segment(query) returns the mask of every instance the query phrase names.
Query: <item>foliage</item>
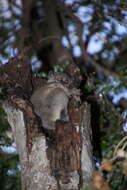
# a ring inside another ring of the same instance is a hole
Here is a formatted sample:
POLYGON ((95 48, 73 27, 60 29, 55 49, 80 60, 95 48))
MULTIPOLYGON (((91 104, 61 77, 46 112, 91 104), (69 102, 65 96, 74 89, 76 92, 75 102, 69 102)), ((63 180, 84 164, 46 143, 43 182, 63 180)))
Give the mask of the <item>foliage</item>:
POLYGON ((69 63, 67 61, 65 64, 59 65, 58 64, 54 66, 53 71, 56 72, 65 72, 65 69, 68 67, 69 63))
POLYGON ((9 189, 19 190, 20 188, 20 173, 19 164, 19 160, 18 156, 16 152, 12 153, 11 152, 12 141, 11 140, 6 134, 6 130, 7 132, 10 128, 9 124, 8 124, 6 116, 2 108, 0 106, 0 169, 0 173, 1 189, 4 190, 11 190, 9 189), (7 152, 6 149, 10 150, 10 152, 7 152))

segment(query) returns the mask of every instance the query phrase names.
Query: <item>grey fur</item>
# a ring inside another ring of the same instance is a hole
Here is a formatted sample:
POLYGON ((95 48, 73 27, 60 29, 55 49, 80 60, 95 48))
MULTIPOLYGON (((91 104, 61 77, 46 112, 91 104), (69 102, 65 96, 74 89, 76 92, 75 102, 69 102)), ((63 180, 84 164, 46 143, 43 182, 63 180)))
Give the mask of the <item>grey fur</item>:
POLYGON ((65 88, 61 88, 56 85, 56 87, 51 86, 50 84, 46 86, 39 89, 34 92, 31 98, 31 101, 34 107, 35 113, 41 118, 43 127, 47 129, 54 129, 55 127, 55 121, 59 119, 63 120, 64 121, 68 121, 68 114, 67 110, 68 102, 69 98, 66 90, 63 89, 65 88))

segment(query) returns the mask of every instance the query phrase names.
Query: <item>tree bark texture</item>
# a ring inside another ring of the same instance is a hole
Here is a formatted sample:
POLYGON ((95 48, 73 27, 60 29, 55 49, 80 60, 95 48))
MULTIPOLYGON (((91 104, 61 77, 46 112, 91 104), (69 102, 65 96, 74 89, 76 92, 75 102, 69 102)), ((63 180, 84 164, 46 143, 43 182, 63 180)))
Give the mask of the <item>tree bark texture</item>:
MULTIPOLYGON (((29 68, 27 57, 23 56, 17 56, 19 57, 10 59, 9 63, 5 65, 1 68, 0 82, 1 86, 8 89, 6 93, 7 97, 3 104, 3 108, 7 114, 8 121, 11 126, 19 155, 21 167, 22 185, 22 190, 49 190, 47 189, 56 190, 78 190, 84 186, 88 186, 90 182, 92 173, 92 156, 91 137, 90 114, 90 107, 87 102, 81 103, 80 96, 80 91, 76 89, 74 85, 69 84, 70 77, 66 86, 61 82, 66 82, 66 80, 60 81, 65 76, 61 73, 55 75, 57 81, 51 82, 52 88, 56 89, 60 88, 68 93, 68 104, 67 106, 68 120, 64 121, 60 119, 55 121, 55 128, 47 132, 44 128, 40 118, 35 114, 35 110, 30 100, 31 88, 34 91, 36 85, 41 86, 41 88, 45 88, 48 82, 37 78, 33 81, 30 71, 30 66, 29 68)), ((56 92, 56 104, 59 98, 56 92)), ((55 96, 51 96, 50 103, 55 96)))
POLYGON ((31 106, 22 99, 14 97, 11 97, 11 105, 6 101, 3 106, 7 114, 8 120, 12 128, 19 155, 21 167, 22 181, 22 190, 30 189, 37 190, 49 190, 47 189, 56 190, 78 190, 82 187, 88 186, 90 183, 92 172, 92 158, 91 139, 90 116, 90 110, 88 105, 86 102, 78 111, 75 107, 73 102, 69 103, 71 104, 69 109, 71 109, 70 113, 71 121, 68 123, 56 122, 56 126, 55 133, 52 135, 54 139, 53 141, 46 138, 46 137, 38 127, 39 124, 31 106), (12 102, 14 104, 12 107, 12 102), (13 106, 16 105, 16 107, 13 106))
POLYGON ((61 26, 60 13, 58 7, 58 1, 54 0, 48 0, 44 1, 43 8, 45 16, 46 27, 46 37, 43 36, 44 32, 39 24, 37 29, 37 21, 34 17, 32 21, 34 26, 30 30, 29 26, 31 17, 31 9, 34 9, 34 3, 37 2, 31 0, 28 4, 23 0, 23 6, 24 14, 23 18, 26 18, 24 26, 22 28, 24 32, 20 47, 24 47, 24 43, 25 39, 29 33, 34 37, 33 41, 38 57, 43 63, 43 64, 48 70, 57 64, 60 65, 68 64, 67 68, 65 69, 70 78, 69 83, 67 82, 66 86, 62 83, 66 83, 66 76, 64 81, 59 80, 52 82, 52 88, 57 89, 56 84, 62 90, 67 91, 68 100, 67 111, 69 120, 65 121, 61 120, 60 118, 54 122, 54 130, 46 131, 40 118, 36 115, 34 106, 30 100, 33 92, 39 87, 44 88, 48 85, 46 80, 39 78, 33 78, 31 72, 30 66, 27 55, 30 50, 26 48, 15 58, 10 59, 8 64, 4 65, 2 68, 2 76, 0 72, 0 85, 7 89, 7 96, 3 104, 3 107, 7 115, 8 121, 11 126, 19 155, 21 167, 22 185, 22 190, 80 190, 81 187, 87 187, 90 183, 93 169, 92 160, 91 130, 90 119, 90 105, 86 102, 81 102, 81 94, 77 92, 81 81, 80 70, 75 64, 67 49, 62 46, 61 39, 63 34, 61 26), (74 81, 71 84, 70 80, 74 81))

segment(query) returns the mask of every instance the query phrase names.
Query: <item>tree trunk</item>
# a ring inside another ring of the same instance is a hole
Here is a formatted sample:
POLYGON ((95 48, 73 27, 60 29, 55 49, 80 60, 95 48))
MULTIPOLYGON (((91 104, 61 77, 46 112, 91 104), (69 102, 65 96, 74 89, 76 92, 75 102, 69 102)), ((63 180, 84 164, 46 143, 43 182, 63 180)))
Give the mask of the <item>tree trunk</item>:
MULTIPOLYGON (((58 81, 51 84, 47 82, 42 88, 46 89, 46 85, 53 85, 49 89, 64 91, 69 94, 68 103, 66 106, 69 120, 63 121, 60 116, 59 120, 54 121, 55 127, 51 130, 45 130, 44 126, 34 112, 35 110, 31 103, 29 98, 26 99, 25 95, 21 95, 21 91, 19 94, 19 89, 9 90, 11 93, 8 98, 3 104, 3 108, 7 114, 8 121, 12 128, 13 133, 19 155, 21 167, 22 185, 22 190, 30 189, 37 190, 47 189, 56 190, 78 190, 82 187, 88 186, 90 183, 92 172, 92 156, 91 137, 90 114, 90 106, 86 102, 81 105, 79 101, 80 101, 80 93, 73 87, 66 87, 58 81)), ((57 105, 57 98, 59 103, 60 94, 52 94, 52 90, 51 95, 50 103, 54 102, 54 95, 57 105)), ((49 115, 51 114, 50 109, 47 110, 50 111, 42 114, 47 114, 46 118, 50 119, 49 115)), ((15 61, 13 65, 11 60, 11 68, 16 67, 15 61)), ((6 74, 6 78, 8 75, 7 83, 9 80, 9 75, 6 74)), ((58 110, 52 110, 53 114, 58 110)), ((62 112, 60 110, 59 116, 62 112)), ((41 108, 45 110, 45 107, 41 108)), ((17 77, 16 74, 13 76, 17 77)), ((23 88, 22 91, 23 94, 23 88)))
POLYGON ((71 106, 73 117, 75 116, 75 118, 73 122, 73 126, 69 123, 65 125, 58 122, 55 132, 54 137, 55 139, 53 143, 49 140, 46 137, 42 132, 37 129, 39 124, 32 109, 31 105, 27 104, 23 99, 13 98, 12 102, 19 108, 15 108, 6 101, 3 105, 4 109, 7 114, 8 121, 11 125, 20 159, 22 179, 22 190, 30 189, 31 190, 43 190, 41 189, 50 190, 78 190, 82 187, 90 186, 91 177, 92 173, 92 157, 91 138, 90 115, 90 108, 86 102, 80 109, 80 113, 78 113, 71 106), (74 126, 74 122, 76 122, 76 114, 80 114, 80 125, 74 126))
MULTIPOLYGON (((68 54, 67 50, 63 47, 60 40, 62 36, 58 20, 57 1, 47 0, 44 3, 44 8, 48 26, 46 31, 50 34, 49 39, 53 36, 59 38, 54 41, 52 38, 51 42, 52 50, 48 56, 49 63, 51 67, 57 64, 62 65, 67 62, 69 65, 66 71, 69 75, 69 83, 66 84, 66 76, 64 80, 58 80, 51 83, 52 87, 51 88, 55 90, 60 89, 61 91, 66 90, 68 99, 66 110, 68 120, 64 121, 61 118, 63 110, 58 114, 59 118, 54 121, 54 128, 50 130, 45 129, 42 120, 35 113, 35 106, 30 102, 31 91, 36 89, 38 87, 45 88, 43 79, 32 79, 28 62, 24 60, 24 54, 16 58, 12 58, 7 65, 3 66, 3 74, 6 69, 5 76, 0 76, 0 82, 4 86, 6 83, 12 89, 8 91, 8 97, 2 106, 7 114, 8 121, 11 126, 19 155, 21 167, 22 185, 22 190, 72 190, 80 190, 81 187, 85 187, 90 185, 93 167, 92 162, 91 128, 90 113, 90 105, 86 102, 81 102, 80 98, 81 94, 77 92, 79 87, 77 85, 81 80, 79 70, 72 61, 72 57, 68 54), (71 84, 70 80, 74 81, 71 84)), ((39 49, 37 46, 37 51, 41 51, 41 54, 43 54, 44 47, 39 46, 39 49)), ((49 118, 50 110, 48 107, 47 118, 49 118)), ((56 99, 59 103, 59 97, 56 93, 56 99)), ((52 104, 54 96, 52 95, 50 101, 52 104)), ((30 9, 29 12, 28 19, 30 16, 30 9)), ((24 50, 25 55, 28 54, 24 50)), ((49 85, 47 81, 45 85, 49 85)))

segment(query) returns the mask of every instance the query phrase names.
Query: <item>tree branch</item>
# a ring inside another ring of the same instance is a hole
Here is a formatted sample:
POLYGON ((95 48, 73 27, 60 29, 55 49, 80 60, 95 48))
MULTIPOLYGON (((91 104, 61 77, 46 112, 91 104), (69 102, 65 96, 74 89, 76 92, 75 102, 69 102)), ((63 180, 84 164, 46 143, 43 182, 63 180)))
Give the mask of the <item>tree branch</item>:
POLYGON ((95 61, 85 52, 83 56, 85 60, 86 60, 97 69, 98 72, 102 72, 107 76, 113 76, 115 79, 120 80, 123 78, 118 74, 114 72, 109 70, 103 66, 100 65, 95 62, 97 61, 95 61))

